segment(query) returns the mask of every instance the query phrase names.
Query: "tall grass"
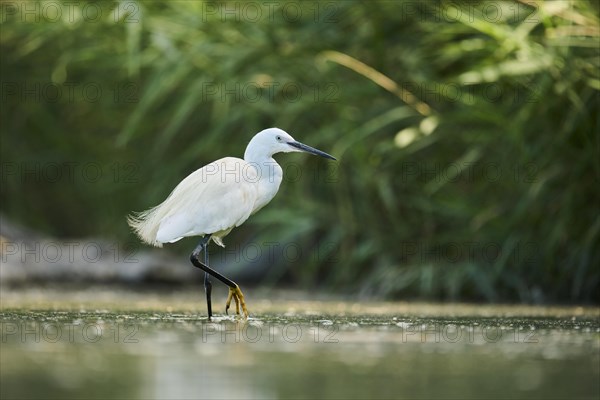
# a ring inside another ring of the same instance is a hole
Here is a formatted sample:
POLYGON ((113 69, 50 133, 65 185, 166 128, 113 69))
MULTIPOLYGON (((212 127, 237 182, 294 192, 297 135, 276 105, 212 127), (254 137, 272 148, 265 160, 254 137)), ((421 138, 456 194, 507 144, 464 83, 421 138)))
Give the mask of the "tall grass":
POLYGON ((224 3, 184 2, 99 3, 104 18, 93 21, 32 21, 4 12, 1 38, 3 95, 1 116, 3 177, 1 198, 3 213, 60 236, 107 235, 128 240, 124 214, 157 204, 184 175, 220 156, 241 154, 252 133, 269 126, 280 126, 302 141, 331 152, 341 160, 332 165, 297 155, 279 158, 289 175, 275 200, 228 240, 295 243, 304 250, 296 262, 278 258, 263 283, 292 282, 306 288, 317 286, 373 297, 542 302, 598 301, 600 277, 600 145, 598 119, 600 80, 599 21, 597 4, 590 2, 488 2, 464 4, 457 10, 455 2, 385 2, 283 3, 275 8, 271 18, 223 14, 224 3), (38 85, 75 86, 74 95, 39 99, 9 93, 38 85), (55 162, 66 173, 74 169, 75 179, 51 179, 44 175, 55 162), (93 101, 81 88, 92 83, 102 88, 102 95, 93 101), (103 176, 95 181, 80 176, 93 162, 103 176), (292 19, 291 6, 302 9, 302 17, 292 19), (22 172, 39 163, 40 174, 22 172))

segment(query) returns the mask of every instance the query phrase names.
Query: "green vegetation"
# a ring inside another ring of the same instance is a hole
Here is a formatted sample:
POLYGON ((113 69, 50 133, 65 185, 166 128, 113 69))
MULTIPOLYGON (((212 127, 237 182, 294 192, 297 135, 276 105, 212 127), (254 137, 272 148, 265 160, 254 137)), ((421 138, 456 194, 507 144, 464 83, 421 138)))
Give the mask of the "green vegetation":
MULTIPOLYGON (((125 214, 158 204, 186 174, 222 155, 242 155, 249 138, 264 127, 279 126, 300 140, 339 157, 337 165, 297 154, 278 158, 288 174, 275 201, 228 238, 228 242, 295 242, 304 251, 295 264, 278 259, 263 282, 272 284, 286 280, 310 289, 316 285, 337 290, 393 298, 544 302, 598 302, 600 278, 600 151, 599 118, 600 64, 598 3, 582 1, 530 3, 509 1, 472 3, 456 10, 456 2, 282 2, 277 6, 260 3, 177 1, 77 3, 57 17, 49 2, 26 3, 38 13, 25 14, 22 3, 1 4, 2 150, 2 212, 28 225, 61 237, 101 236, 133 241, 125 223, 125 214)), ((187 241, 174 247, 188 252, 194 244, 187 241)))

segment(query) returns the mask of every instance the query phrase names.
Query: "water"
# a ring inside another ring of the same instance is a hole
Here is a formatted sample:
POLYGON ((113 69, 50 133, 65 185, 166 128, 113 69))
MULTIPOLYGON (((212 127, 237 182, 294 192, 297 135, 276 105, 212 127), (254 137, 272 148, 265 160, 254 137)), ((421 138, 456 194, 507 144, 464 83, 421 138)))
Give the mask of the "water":
POLYGON ((0 318, 2 337, 0 392, 2 398, 229 398, 474 398, 544 398, 597 399, 600 395, 600 327, 597 310, 567 309, 556 310, 510 307, 492 307, 395 304, 358 305, 327 301, 293 301, 282 304, 254 301, 257 310, 247 322, 231 317, 219 317, 209 321, 183 301, 181 310, 168 310, 169 298, 143 304, 133 301, 110 304, 98 300, 95 304, 109 307, 92 309, 87 306, 72 307, 66 295, 60 304, 53 304, 46 310, 35 308, 35 301, 20 307, 15 296, 4 302, 0 318))

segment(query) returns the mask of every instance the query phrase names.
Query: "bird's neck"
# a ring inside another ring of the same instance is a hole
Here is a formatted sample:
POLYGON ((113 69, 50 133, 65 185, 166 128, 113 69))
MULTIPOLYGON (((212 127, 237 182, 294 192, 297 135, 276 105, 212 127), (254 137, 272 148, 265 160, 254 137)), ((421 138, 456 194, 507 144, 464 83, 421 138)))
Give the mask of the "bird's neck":
POLYGON ((251 165, 256 168, 259 175, 259 180, 267 179, 272 180, 275 175, 278 175, 278 170, 281 170, 281 168, 271 155, 261 154, 254 153, 251 149, 247 149, 244 155, 244 160, 251 165))

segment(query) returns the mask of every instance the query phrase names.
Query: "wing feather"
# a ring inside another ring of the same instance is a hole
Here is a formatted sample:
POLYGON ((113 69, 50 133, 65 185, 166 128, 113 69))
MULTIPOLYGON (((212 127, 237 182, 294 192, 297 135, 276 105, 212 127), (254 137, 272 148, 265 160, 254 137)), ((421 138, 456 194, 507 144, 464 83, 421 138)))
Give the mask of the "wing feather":
POLYGON ((164 202, 153 208, 128 218, 129 224, 142 240, 149 244, 159 247, 164 243, 176 241, 184 237, 218 233, 224 233, 241 224, 251 215, 258 193, 256 171, 251 165, 238 158, 227 157, 209 164, 197 170, 181 181, 164 202))

